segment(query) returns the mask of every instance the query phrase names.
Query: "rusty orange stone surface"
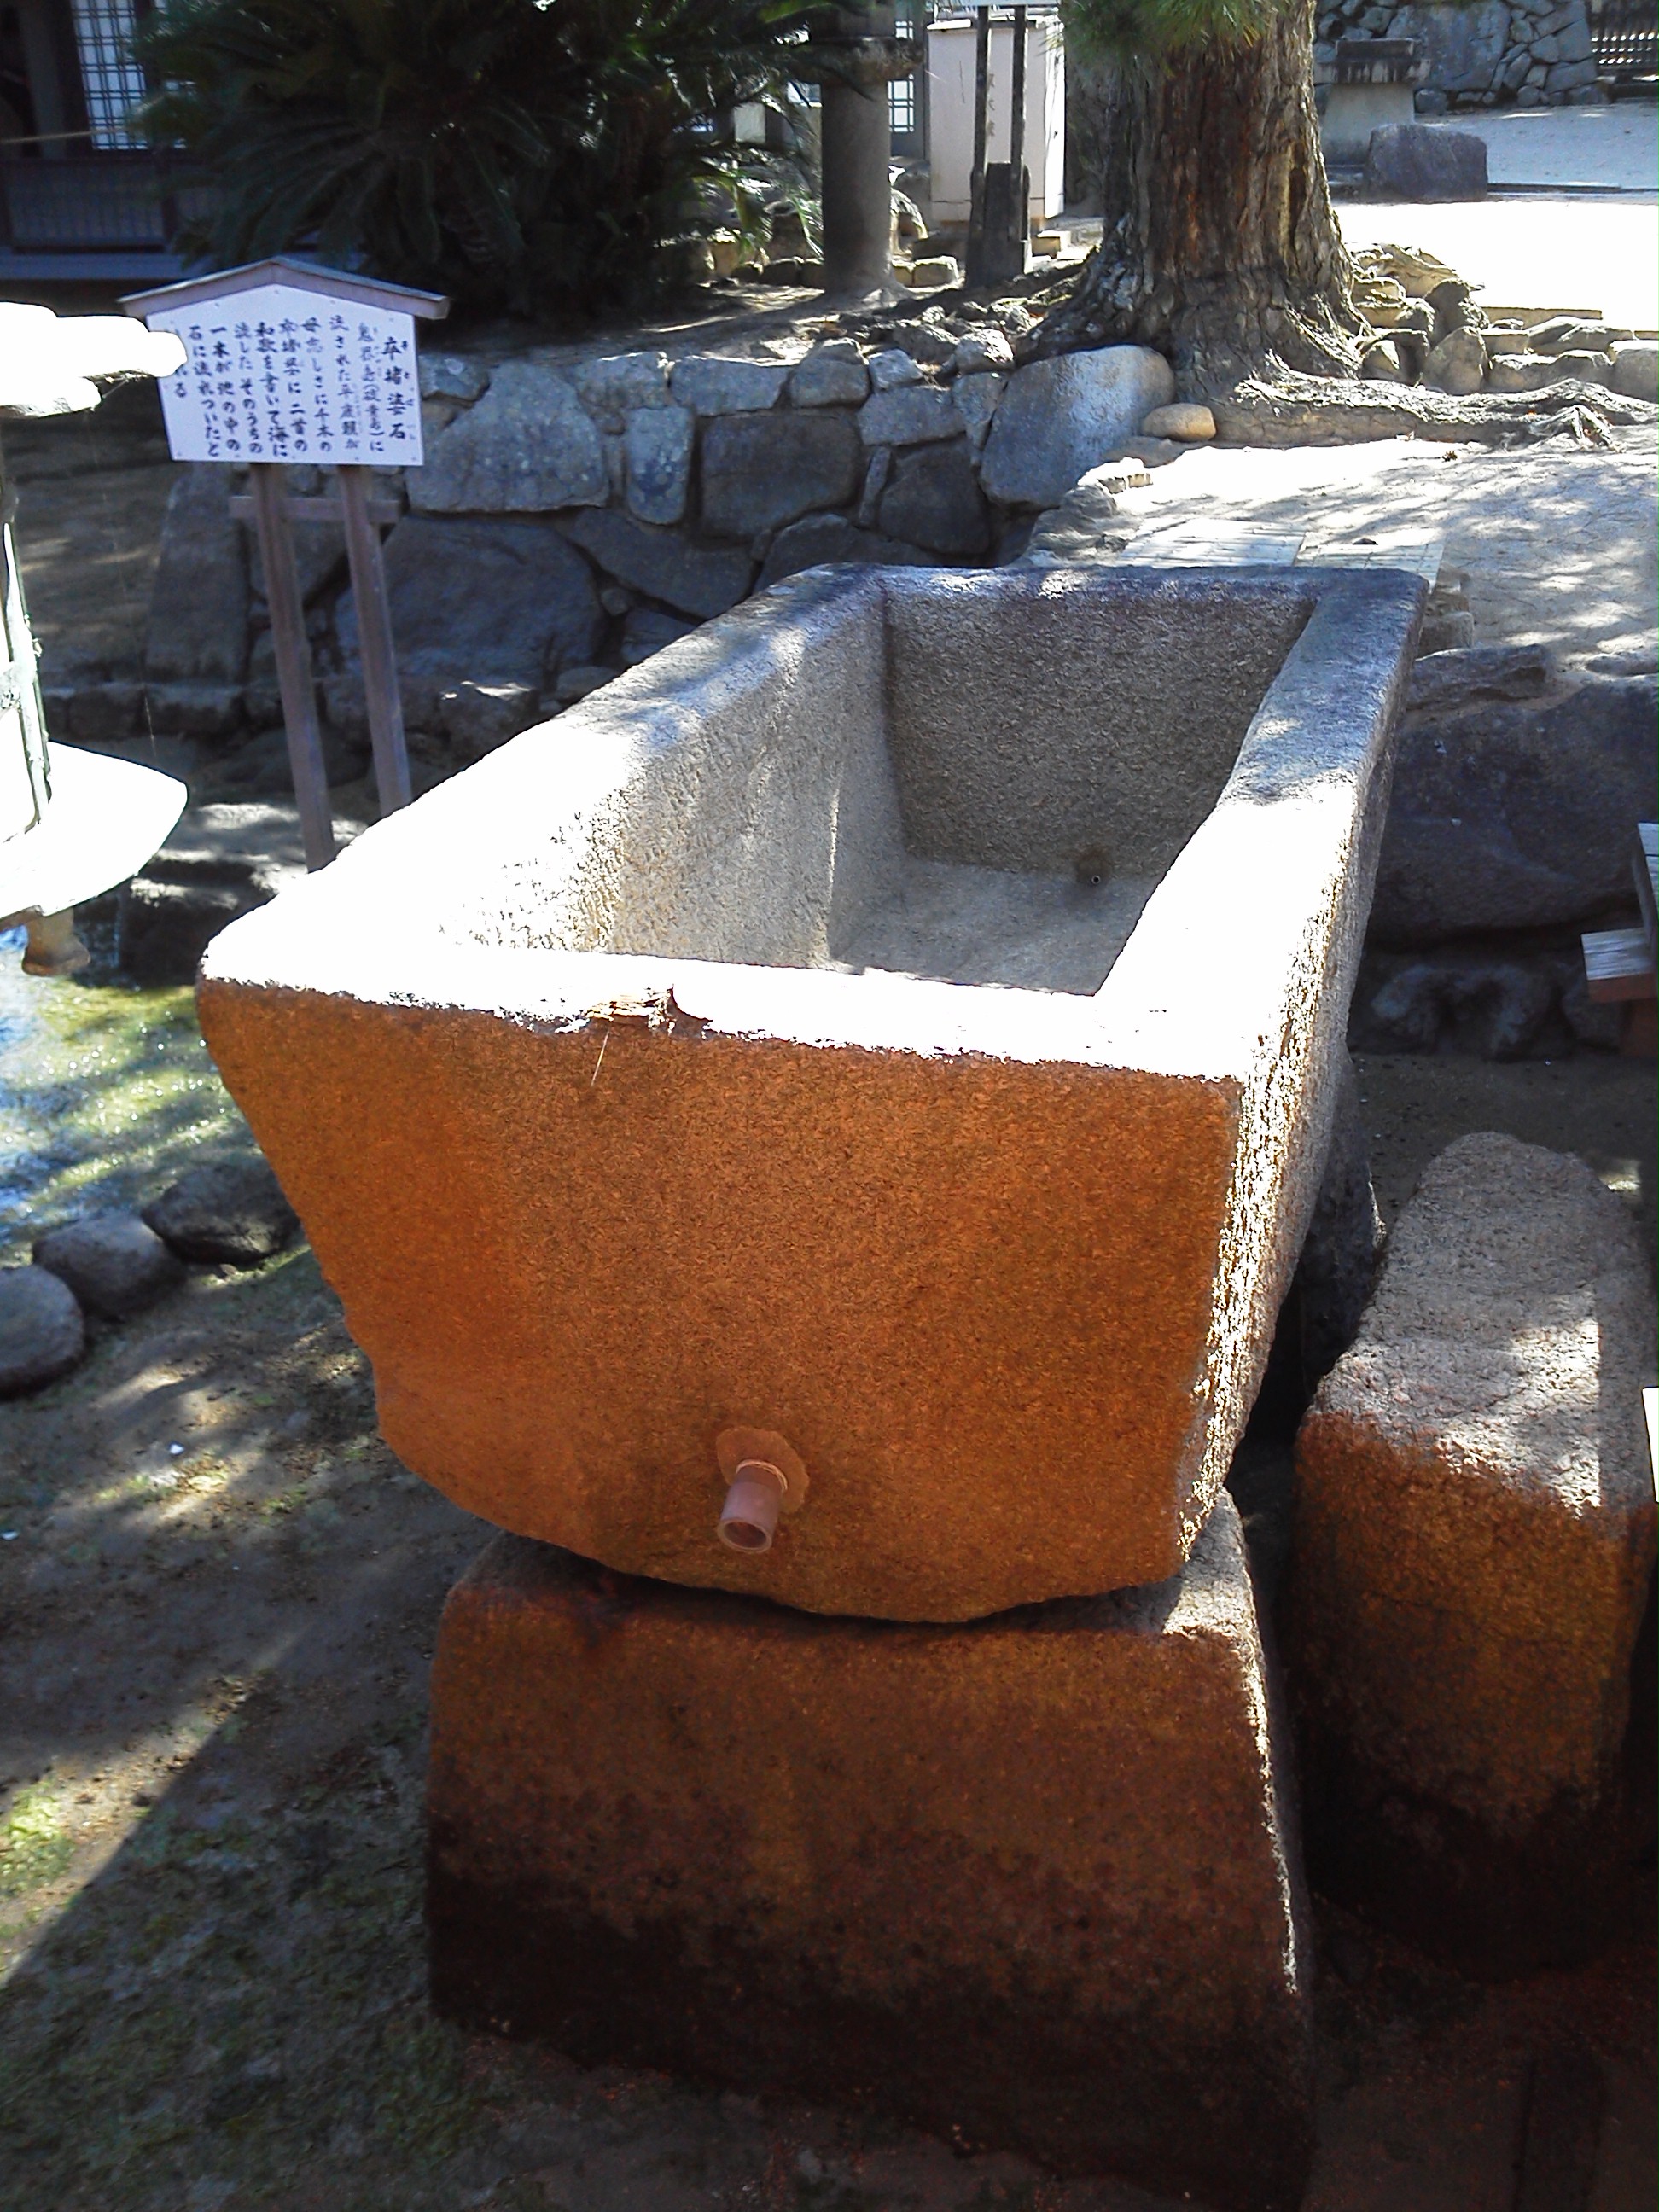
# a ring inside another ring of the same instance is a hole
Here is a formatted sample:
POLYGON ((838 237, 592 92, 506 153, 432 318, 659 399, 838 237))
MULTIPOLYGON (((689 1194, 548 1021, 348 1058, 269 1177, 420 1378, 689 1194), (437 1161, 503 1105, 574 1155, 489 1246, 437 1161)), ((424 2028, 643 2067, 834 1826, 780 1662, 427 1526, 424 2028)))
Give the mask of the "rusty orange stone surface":
POLYGON ((1115 2172, 1243 2212, 1297 2203, 1310 2144, 1303 1935, 1260 1644, 1237 1516, 1224 1498, 1182 1577, 1153 1589, 1044 1607, 955 1628, 822 1619, 750 1600, 647 1583, 514 1538, 497 1538, 450 1595, 434 1665, 429 1913, 434 1997, 442 2008, 483 2029, 549 2037, 580 2059, 652 2065, 756 2091, 870 2102, 952 2140, 1019 2150, 1066 2172, 1115 2172))
POLYGON ((1627 1806, 1624 1760, 1638 1627, 1651 1602, 1656 1513, 1641 1397, 1654 1375, 1655 1314, 1650 1272, 1625 1207, 1583 1161, 1492 1133, 1462 1138, 1433 1162, 1395 1229, 1381 1281, 1355 1343, 1322 1383, 1297 1437, 1296 1510, 1283 1632, 1303 1742, 1310 1856, 1321 1887, 1467 1967, 1496 1974, 1572 1960, 1602 1941, 1626 1893, 1620 1884, 1653 1808, 1627 1806))
POLYGON ((631 1573, 763 1595, 816 1612, 945 1621, 1162 1579, 1178 1570, 1227 1476, 1318 1189, 1386 798, 1389 743, 1423 588, 1414 576, 1297 569, 1272 575, 844 570, 790 582, 672 648, 368 832, 328 868, 221 933, 204 962, 203 1030, 374 1365, 383 1433, 403 1461, 472 1513, 631 1573), (778 1432, 806 1468, 811 1492, 763 1552, 717 1543, 722 1431, 778 1432))

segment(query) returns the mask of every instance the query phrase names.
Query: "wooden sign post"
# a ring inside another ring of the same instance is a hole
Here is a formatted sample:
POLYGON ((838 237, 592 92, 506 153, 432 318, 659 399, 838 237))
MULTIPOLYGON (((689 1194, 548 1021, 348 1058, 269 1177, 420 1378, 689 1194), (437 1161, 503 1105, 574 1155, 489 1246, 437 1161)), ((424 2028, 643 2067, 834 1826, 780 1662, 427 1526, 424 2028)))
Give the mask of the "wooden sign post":
POLYGON ((380 533, 398 511, 370 498, 369 469, 420 465, 423 457, 414 321, 447 314, 444 297, 281 258, 128 296, 121 306, 151 328, 174 331, 185 346, 185 365, 160 386, 173 458, 248 467, 252 497, 231 501, 232 513, 254 521, 260 547, 287 738, 307 865, 314 871, 334 857, 332 820, 292 532, 295 523, 343 522, 360 636, 368 724, 382 814, 408 804, 411 792, 380 533), (295 464, 331 465, 338 479, 338 501, 289 496, 281 471, 295 464))

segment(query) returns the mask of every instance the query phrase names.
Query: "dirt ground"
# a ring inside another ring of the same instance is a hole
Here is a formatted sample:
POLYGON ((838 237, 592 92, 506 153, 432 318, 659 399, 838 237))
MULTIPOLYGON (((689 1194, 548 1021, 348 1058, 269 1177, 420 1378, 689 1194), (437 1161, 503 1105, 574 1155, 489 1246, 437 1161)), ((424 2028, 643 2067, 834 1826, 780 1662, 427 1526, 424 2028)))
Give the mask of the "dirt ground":
MULTIPOLYGON (((489 1533, 400 1469, 374 1433, 371 1379, 307 1251, 300 1248, 255 1274, 205 1270, 141 1322, 105 1329, 83 1369, 33 1399, 0 1407, 0 2205, 7 2212, 704 2212, 751 2208, 1151 2212, 1156 2200, 1111 2183, 1060 2184, 1009 2156, 963 2154, 870 2118, 750 2100, 644 2074, 581 2071, 550 2052, 460 2034, 427 2011, 421 1923, 421 1803, 426 1670, 444 1592, 489 1533)), ((1320 2152, 1307 2212, 1646 2212, 1656 2197, 1651 1910, 1633 1902, 1629 1939, 1590 1968, 1491 1990, 1464 1982, 1326 1908, 1319 1911, 1320 2152)), ((1386 1200, 1396 1208, 1425 1160, 1458 1129, 1484 1126, 1580 1149, 1635 1205, 1651 1206, 1652 1064, 1583 1059, 1557 1068, 1400 1058, 1361 1064, 1386 1200)))

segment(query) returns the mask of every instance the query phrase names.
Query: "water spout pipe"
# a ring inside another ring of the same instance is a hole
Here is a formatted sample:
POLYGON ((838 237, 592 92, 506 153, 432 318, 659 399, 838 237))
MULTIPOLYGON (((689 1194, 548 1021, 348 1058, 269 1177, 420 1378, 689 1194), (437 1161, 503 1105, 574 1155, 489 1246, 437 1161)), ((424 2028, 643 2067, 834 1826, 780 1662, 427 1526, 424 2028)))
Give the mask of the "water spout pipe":
POLYGON ((786 1478, 776 1466, 760 1459, 744 1459, 738 1465, 728 1488, 717 1527, 718 1540, 729 1548, 745 1553, 763 1553, 770 1549, 787 1486, 786 1478))

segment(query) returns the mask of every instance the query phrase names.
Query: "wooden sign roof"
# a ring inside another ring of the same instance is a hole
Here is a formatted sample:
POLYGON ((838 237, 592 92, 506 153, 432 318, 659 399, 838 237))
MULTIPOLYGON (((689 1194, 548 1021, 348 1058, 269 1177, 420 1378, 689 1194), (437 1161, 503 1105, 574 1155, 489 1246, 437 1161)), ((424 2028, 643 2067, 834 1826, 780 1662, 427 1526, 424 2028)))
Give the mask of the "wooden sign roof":
POLYGON ((266 286, 284 285, 324 296, 428 320, 447 317, 451 304, 446 296, 334 269, 285 255, 123 296, 119 303, 127 314, 143 319, 158 312, 210 302, 266 286))

